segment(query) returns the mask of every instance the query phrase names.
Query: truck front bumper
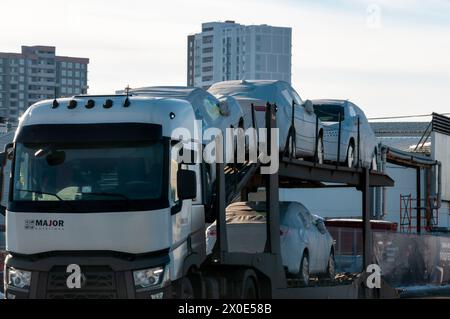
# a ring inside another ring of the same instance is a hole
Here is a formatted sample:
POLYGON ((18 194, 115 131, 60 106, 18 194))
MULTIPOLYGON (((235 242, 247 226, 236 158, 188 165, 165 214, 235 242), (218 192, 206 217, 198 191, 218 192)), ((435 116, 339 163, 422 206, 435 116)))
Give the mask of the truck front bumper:
POLYGON ((157 267, 165 267, 170 261, 168 251, 142 256, 122 256, 118 254, 108 254, 100 255, 96 254, 91 256, 73 253, 61 254, 50 256, 19 256, 11 254, 7 256, 5 264, 5 273, 6 279, 8 269, 13 268, 31 272, 31 281, 29 286, 24 288, 18 288, 5 282, 5 297, 9 299, 124 299, 154 299, 171 298, 173 294, 173 289, 169 283, 163 283, 154 287, 144 289, 135 287, 133 272, 137 270, 149 269, 157 267), (71 273, 66 270, 69 265, 78 265, 81 271, 81 286, 77 288, 69 288, 67 280, 71 273))

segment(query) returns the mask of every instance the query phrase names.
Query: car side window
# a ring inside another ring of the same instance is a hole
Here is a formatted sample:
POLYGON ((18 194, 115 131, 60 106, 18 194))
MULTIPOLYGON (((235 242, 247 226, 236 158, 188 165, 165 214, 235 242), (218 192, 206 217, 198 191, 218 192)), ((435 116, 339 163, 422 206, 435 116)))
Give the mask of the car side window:
POLYGON ((206 97, 203 101, 203 105, 204 109, 211 120, 214 121, 221 116, 220 109, 219 105, 214 100, 209 97, 206 97))
POLYGON ((304 212, 299 212, 298 214, 303 227, 306 228, 310 228, 310 222, 309 222, 307 217, 304 212))
POLYGON ((288 105, 292 105, 293 99, 293 98, 287 89, 283 89, 281 92, 285 100, 288 104, 288 105))
POLYGON ((326 227, 323 220, 322 219, 318 219, 316 222, 316 226, 319 231, 321 234, 325 234, 327 230, 326 231, 326 227))
POLYGON ((300 106, 301 105, 303 105, 303 101, 298 94, 293 88, 291 92, 291 93, 293 97, 296 104, 300 106))
POLYGON ((357 117, 357 114, 355 110, 352 105, 348 105, 350 106, 348 108, 350 117, 353 118, 357 117))

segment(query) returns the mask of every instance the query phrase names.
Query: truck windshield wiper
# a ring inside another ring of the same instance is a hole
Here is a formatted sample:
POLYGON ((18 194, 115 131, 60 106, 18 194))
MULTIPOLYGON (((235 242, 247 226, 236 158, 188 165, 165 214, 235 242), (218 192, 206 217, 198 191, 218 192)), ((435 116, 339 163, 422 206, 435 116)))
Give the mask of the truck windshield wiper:
POLYGON ((33 193, 43 195, 49 195, 55 197, 60 201, 64 201, 61 197, 56 194, 52 193, 46 192, 35 190, 17 189, 17 191, 22 192, 33 193))
POLYGON ((17 190, 17 191, 22 192, 33 193, 41 195, 48 195, 52 196, 56 198, 67 206, 72 210, 74 210, 73 206, 67 201, 63 199, 58 195, 53 193, 36 190, 18 189, 17 190))
POLYGON ((101 196, 118 197, 119 197, 127 201, 129 201, 129 199, 126 195, 118 193, 99 192, 81 192, 82 195, 86 195, 101 196))

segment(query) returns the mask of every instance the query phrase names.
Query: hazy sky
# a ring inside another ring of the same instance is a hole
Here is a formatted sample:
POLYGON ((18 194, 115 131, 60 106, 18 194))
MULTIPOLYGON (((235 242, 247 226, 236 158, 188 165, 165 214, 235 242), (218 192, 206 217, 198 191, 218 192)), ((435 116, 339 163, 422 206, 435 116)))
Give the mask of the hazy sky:
POLYGON ((322 0, 274 0, 223 0, 175 0, 165 1, 131 0, 124 1, 108 0, 2 0, 2 17, 0 21, 0 51, 19 52, 21 45, 52 45, 57 47, 57 54, 90 58, 89 75, 90 93, 111 93, 128 85, 132 87, 147 85, 186 85, 186 35, 200 31, 202 22, 232 20, 244 24, 265 24, 293 27, 293 85, 303 98, 348 98, 360 105, 369 117, 373 117, 438 112, 450 112, 450 0, 322 0))

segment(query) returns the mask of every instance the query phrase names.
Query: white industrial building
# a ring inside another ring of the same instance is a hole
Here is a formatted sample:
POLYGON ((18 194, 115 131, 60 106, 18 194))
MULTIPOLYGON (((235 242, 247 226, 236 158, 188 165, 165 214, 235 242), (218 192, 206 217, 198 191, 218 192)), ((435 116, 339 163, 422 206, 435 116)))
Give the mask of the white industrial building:
POLYGON ((217 82, 229 80, 252 80, 256 79, 281 80, 291 83, 291 63, 292 29, 285 27, 276 27, 265 25, 252 25, 246 26, 230 21, 223 22, 211 22, 202 24, 202 32, 188 36, 187 82, 188 86, 207 88, 217 82))

